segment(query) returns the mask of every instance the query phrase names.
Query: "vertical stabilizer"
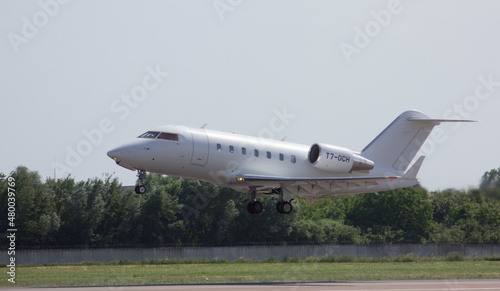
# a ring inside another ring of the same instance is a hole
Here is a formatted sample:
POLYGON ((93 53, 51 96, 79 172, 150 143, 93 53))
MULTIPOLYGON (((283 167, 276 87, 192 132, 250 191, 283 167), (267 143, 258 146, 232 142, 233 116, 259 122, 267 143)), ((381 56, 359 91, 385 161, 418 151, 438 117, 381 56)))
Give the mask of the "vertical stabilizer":
POLYGON ((362 156, 371 160, 379 164, 394 168, 396 170, 404 172, 407 168, 431 132, 434 127, 442 122, 473 122, 473 120, 432 119, 420 112, 415 110, 411 110, 402 113, 369 144, 365 147, 361 153, 362 156))

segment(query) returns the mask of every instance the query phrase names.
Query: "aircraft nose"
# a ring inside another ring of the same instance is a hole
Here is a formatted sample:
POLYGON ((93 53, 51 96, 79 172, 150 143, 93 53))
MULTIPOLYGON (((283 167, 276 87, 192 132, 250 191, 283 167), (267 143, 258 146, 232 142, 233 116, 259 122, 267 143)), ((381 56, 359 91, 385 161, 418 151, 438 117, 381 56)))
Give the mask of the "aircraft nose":
POLYGON ((122 146, 123 147, 119 147, 112 149, 106 153, 112 159, 118 162, 124 158, 125 158, 127 152, 132 152, 131 150, 122 146))
POLYGON ((113 149, 107 152, 107 155, 112 159, 116 161, 133 158, 139 151, 140 147, 141 146, 134 143, 130 143, 132 144, 126 144, 113 149))
POLYGON ((128 146, 124 146, 113 149, 107 152, 107 155, 112 159, 119 165, 123 167, 131 170, 135 170, 136 158, 136 154, 135 156, 136 151, 134 146, 126 145, 128 146))
POLYGON ((116 161, 119 155, 120 155, 120 151, 116 149, 112 149, 114 150, 111 150, 107 152, 107 156, 116 161))
POLYGON ((124 144, 111 150, 107 152, 107 155, 112 159, 116 161, 122 160, 124 159, 128 159, 132 157, 137 153, 140 148, 140 144, 137 144, 136 142, 132 142, 130 143, 124 144))

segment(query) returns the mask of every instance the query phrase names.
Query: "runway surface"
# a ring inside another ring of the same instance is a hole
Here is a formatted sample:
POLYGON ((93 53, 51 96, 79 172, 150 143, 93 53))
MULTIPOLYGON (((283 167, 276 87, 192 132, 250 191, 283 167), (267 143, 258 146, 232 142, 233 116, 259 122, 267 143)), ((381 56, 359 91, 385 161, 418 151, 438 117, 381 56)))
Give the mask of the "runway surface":
MULTIPOLYGON (((205 285, 173 285, 151 286, 122 286, 82 287, 36 288, 37 291, 44 291, 48 290, 65 291, 85 290, 98 291, 109 291, 113 290, 134 291, 144 290, 156 291, 167 290, 165 291, 180 290, 186 291, 195 290, 238 290, 251 291, 255 290, 282 291, 290 290, 297 291, 318 291, 327 290, 346 291, 385 290, 418 291, 447 290, 465 291, 488 290, 500 290, 500 280, 429 280, 407 281, 374 281, 352 282, 316 283, 287 283, 265 284, 229 284, 213 285, 209 284, 205 285)), ((5 290, 34 290, 31 288, 6 288, 5 290)))

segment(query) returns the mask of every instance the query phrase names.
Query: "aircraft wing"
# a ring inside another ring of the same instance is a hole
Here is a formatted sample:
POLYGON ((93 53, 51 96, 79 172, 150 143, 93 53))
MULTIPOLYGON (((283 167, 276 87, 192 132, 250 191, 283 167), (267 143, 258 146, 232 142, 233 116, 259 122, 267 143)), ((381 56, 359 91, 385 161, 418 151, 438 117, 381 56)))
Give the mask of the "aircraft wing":
POLYGON ((402 176, 378 176, 344 177, 284 177, 256 175, 238 175, 237 180, 241 182, 245 181, 250 182, 273 182, 289 184, 304 182, 308 183, 325 182, 335 183, 336 182, 342 182, 361 183, 382 181, 386 182, 393 179, 402 179, 402 176))
POLYGON ((352 194, 378 191, 380 184, 395 183, 406 180, 406 177, 396 176, 371 176, 349 177, 278 177, 255 175, 240 175, 237 179, 237 181, 245 183, 251 187, 254 187, 264 192, 269 191, 277 187, 282 187, 287 194, 304 195, 352 194))
POLYGON ((416 176, 426 156, 421 156, 403 176, 371 176, 337 177, 284 177, 260 175, 245 174, 237 176, 237 181, 241 183, 246 183, 251 187, 259 188, 265 190, 281 187, 289 193, 300 195, 321 194, 354 194, 381 191, 389 189, 395 189, 402 186, 407 187, 413 186, 418 184, 416 176))

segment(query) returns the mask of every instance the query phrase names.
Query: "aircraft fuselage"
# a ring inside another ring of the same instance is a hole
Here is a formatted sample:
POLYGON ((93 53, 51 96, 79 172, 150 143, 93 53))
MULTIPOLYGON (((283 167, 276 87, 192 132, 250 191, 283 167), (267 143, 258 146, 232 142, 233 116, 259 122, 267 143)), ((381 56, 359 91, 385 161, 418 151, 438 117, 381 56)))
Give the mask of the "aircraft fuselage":
POLYGON ((434 127, 442 122, 458 122, 467 120, 432 119, 420 112, 412 110, 404 112, 399 116, 369 144, 359 153, 346 148, 320 143, 309 145, 253 137, 237 134, 176 125, 162 126, 144 133, 134 140, 107 153, 120 166, 139 172, 139 186, 135 188, 137 193, 144 193, 147 189, 142 185, 143 173, 149 172, 200 180, 231 188, 246 193, 245 200, 251 200, 248 208, 251 213, 259 213, 263 206, 256 200, 256 196, 262 194, 279 194, 277 208, 280 213, 289 213, 291 209, 291 195, 309 195, 354 194, 389 190, 413 186, 419 183, 416 176, 424 159, 424 155, 412 162, 418 151, 434 127))

